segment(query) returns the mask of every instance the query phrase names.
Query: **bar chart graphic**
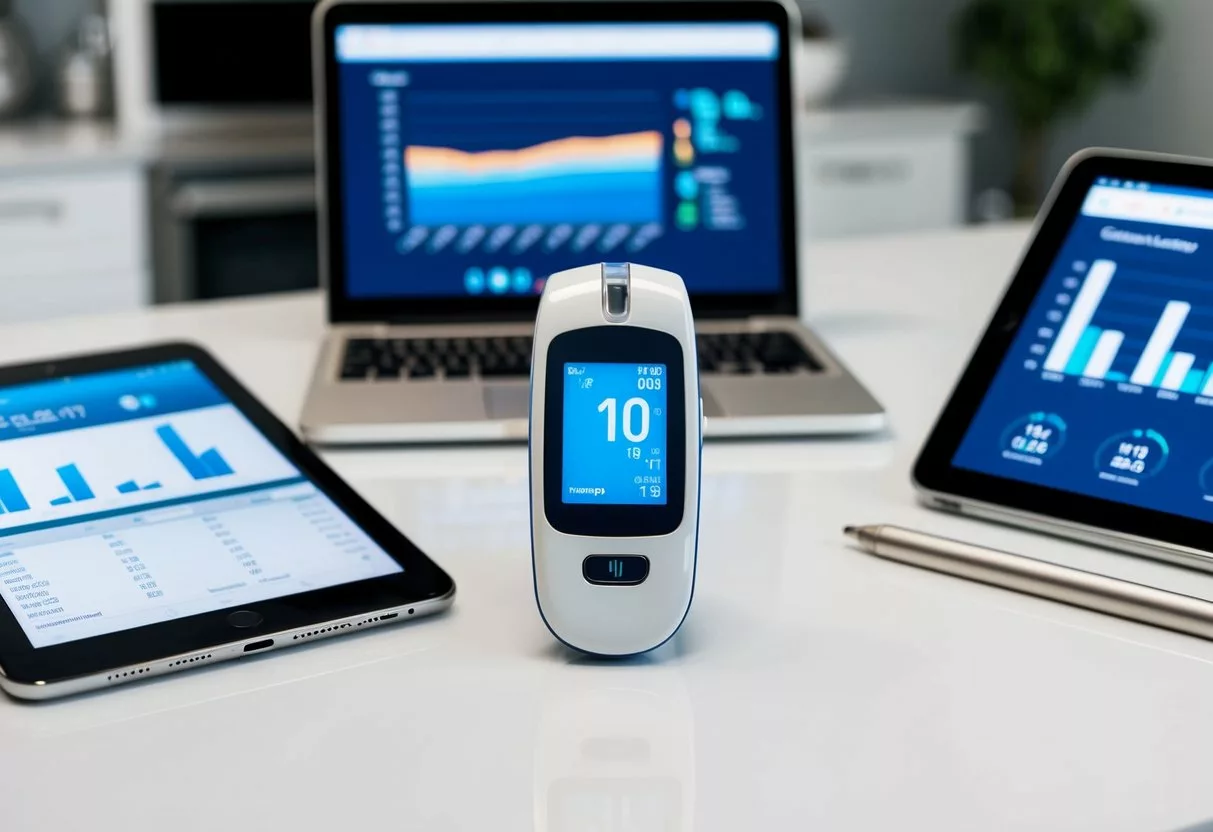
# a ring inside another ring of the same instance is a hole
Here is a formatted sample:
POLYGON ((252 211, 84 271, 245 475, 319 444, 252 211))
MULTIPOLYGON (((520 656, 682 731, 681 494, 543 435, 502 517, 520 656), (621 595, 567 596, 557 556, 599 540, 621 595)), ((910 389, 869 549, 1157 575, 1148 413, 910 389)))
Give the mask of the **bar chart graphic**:
MULTIPOLYGON (((234 469, 215 447, 208 448, 200 453, 194 453, 172 424, 163 424, 155 429, 155 434, 161 444, 180 464, 193 480, 207 480, 234 474, 234 469)), ((99 494, 90 483, 78 463, 70 462, 54 468, 55 480, 67 492, 46 500, 46 494, 37 503, 57 508, 96 500, 99 494)), ((0 515, 31 510, 30 501, 12 470, 0 468, 0 515)), ((115 484, 110 494, 126 495, 160 490, 164 487, 159 479, 138 480, 129 479, 115 484)), ((22 472, 23 481, 42 479, 23 467, 22 472)))
POLYGON ((1213 331, 1200 329, 1198 317, 1206 316, 1213 325, 1213 288, 1198 280, 1127 269, 1110 260, 1096 260, 1090 266, 1076 293, 1057 297, 1059 309, 1067 303, 1069 307, 1044 360, 1043 371, 1112 382, 1121 382, 1165 391, 1213 397, 1213 331))
POLYGON ((29 510, 30 506, 10 470, 6 469, 0 469, 0 506, 4 512, 17 512, 29 510))
MULTIPOLYGON (((194 480, 203 480, 233 474, 234 470, 226 461, 216 448, 210 448, 200 454, 195 454, 189 447, 170 423, 156 428, 156 434, 168 449, 194 480)), ((157 487, 159 484, 152 484, 143 488, 157 487)))
POLYGON ((134 480, 129 480, 115 486, 118 493, 123 494, 134 493, 140 491, 153 490, 161 488, 161 483, 157 481, 151 482, 145 485, 141 486, 134 480))
POLYGON ((170 505, 180 500, 233 491, 299 477, 299 472, 232 404, 222 405, 9 439, 0 444, 0 539, 15 530, 47 524, 72 523, 88 518, 141 511, 150 506, 170 505))
POLYGON ((95 495, 91 488, 76 465, 71 463, 56 469, 56 473, 68 491, 68 494, 51 500, 50 505, 55 506, 64 505, 74 502, 78 502, 95 499, 95 495))

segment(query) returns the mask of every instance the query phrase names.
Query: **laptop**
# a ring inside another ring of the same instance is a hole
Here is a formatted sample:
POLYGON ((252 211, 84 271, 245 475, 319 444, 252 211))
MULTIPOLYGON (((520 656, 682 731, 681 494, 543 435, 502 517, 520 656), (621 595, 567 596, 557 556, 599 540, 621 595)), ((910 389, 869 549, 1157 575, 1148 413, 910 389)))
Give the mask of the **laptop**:
POLYGON ((795 9, 772 0, 582 0, 578 2, 378 2, 329 0, 315 11, 321 257, 331 327, 321 350, 300 422, 305 439, 322 445, 526 440, 532 327, 546 275, 595 262, 637 262, 682 275, 693 301, 708 438, 864 433, 886 425, 881 407, 811 330, 799 323, 793 62, 800 27, 795 9))

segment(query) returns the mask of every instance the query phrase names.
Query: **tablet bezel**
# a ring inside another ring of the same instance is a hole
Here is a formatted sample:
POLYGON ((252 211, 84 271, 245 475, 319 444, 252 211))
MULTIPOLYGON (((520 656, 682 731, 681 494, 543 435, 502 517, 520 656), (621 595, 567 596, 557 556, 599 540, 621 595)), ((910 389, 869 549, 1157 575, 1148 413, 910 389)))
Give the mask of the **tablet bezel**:
POLYGON ((1040 214, 1034 234, 1003 297, 937 421, 913 468, 913 481, 918 488, 932 494, 1040 516, 1108 532, 1198 550, 1210 550, 1210 524, 1192 518, 959 468, 951 463, 1071 229, 1086 196, 1098 177, 1213 190, 1213 164, 1202 160, 1152 154, 1133 154, 1097 149, 1077 154, 1067 165, 1040 214))
POLYGON ((453 580, 362 498, 201 347, 185 343, 171 343, 113 353, 75 356, 0 368, 0 387, 183 360, 191 361, 252 422, 259 432, 403 568, 403 572, 208 612, 55 645, 33 648, 9 606, 0 600, 0 675, 17 684, 49 684, 198 651, 340 619, 447 597, 455 590, 453 580), (257 626, 238 628, 227 620, 235 610, 251 610, 262 617, 257 626))

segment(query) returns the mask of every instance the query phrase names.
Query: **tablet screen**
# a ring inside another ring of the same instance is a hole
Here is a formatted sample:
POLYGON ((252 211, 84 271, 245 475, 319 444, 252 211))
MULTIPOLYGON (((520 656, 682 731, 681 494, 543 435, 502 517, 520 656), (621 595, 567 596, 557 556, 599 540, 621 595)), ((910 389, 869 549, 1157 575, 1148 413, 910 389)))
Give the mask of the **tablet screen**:
POLYGON ((0 388, 0 595, 35 648, 403 571, 402 567, 276 449, 193 363, 185 360, 0 388))
POLYGON ((1213 519, 1213 192, 1102 178, 1093 184, 1030 309, 952 461, 956 467, 1203 520, 1213 519))

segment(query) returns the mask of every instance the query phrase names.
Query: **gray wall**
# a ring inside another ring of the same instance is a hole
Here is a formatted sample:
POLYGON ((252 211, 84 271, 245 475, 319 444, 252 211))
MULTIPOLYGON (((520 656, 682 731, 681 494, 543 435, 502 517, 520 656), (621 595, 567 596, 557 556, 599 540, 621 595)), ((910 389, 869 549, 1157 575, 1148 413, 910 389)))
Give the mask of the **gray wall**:
POLYGON ((989 126, 974 144, 973 184, 975 193, 990 186, 1005 186, 1012 171, 1012 148, 1009 125, 996 99, 954 69, 950 21, 968 0, 797 0, 804 14, 822 17, 837 35, 849 42, 851 61, 847 77, 839 93, 840 102, 895 98, 963 99, 979 101, 987 106, 989 126))
POLYGON ((803 14, 823 18, 835 33, 850 44, 852 57, 849 72, 840 93, 845 98, 870 98, 875 95, 898 96, 944 96, 955 93, 962 87, 951 63, 949 20, 967 0, 798 0, 803 14))
POLYGON ((1151 0, 1161 28, 1147 73, 1141 82, 1132 88, 1111 90, 1085 115, 1060 126, 1052 146, 1051 162, 1059 166, 1070 153, 1085 146, 1104 145, 1213 157, 1213 0, 1151 0))
MULTIPOLYGON (((798 0, 805 13, 819 12, 852 47, 852 67, 841 93, 844 99, 865 99, 878 96, 968 97, 988 104, 990 127, 975 145, 974 189, 1007 185, 1012 172, 1014 145, 1012 125, 997 97, 952 69, 950 30, 951 19, 967 0, 798 0)), ((1161 30, 1143 80, 1128 88, 1112 87, 1089 111, 1057 125, 1042 180, 1047 183, 1068 156, 1084 147, 1096 145, 1116 146, 1213 157, 1213 0, 1145 0, 1154 10, 1161 30)))

